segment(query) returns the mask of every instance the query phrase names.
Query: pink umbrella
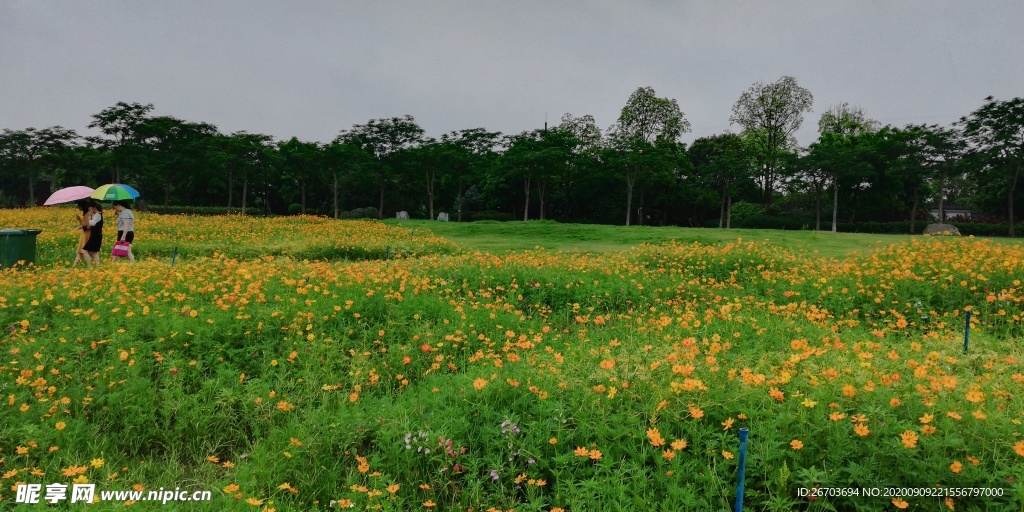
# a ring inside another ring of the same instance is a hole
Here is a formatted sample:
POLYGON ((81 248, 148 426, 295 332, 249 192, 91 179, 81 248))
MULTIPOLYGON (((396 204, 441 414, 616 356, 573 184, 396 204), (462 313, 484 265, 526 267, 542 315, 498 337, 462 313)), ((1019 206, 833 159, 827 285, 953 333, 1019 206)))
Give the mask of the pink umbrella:
POLYGON ((52 194, 50 196, 45 202, 44 205, 51 205, 69 202, 81 199, 89 198, 94 191, 92 188, 85 186, 73 186, 58 190, 52 194))

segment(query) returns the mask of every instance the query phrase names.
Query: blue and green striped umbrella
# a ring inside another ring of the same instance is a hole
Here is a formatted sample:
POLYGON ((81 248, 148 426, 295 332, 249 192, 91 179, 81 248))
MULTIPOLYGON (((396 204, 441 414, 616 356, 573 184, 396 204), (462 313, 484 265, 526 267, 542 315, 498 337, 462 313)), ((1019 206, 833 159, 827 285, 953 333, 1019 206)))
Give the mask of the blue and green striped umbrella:
POLYGON ((90 196, 92 198, 106 201, 133 200, 140 196, 139 192, 127 185, 121 184, 107 184, 97 188, 90 196))

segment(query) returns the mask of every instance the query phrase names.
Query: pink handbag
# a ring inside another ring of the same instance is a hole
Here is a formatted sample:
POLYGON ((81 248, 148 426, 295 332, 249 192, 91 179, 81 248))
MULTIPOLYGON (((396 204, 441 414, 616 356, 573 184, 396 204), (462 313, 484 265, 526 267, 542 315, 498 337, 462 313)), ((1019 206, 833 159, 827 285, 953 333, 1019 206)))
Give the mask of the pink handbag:
POLYGON ((127 257, 130 246, 130 243, 126 241, 117 241, 114 245, 111 252, 112 256, 119 257, 127 257))

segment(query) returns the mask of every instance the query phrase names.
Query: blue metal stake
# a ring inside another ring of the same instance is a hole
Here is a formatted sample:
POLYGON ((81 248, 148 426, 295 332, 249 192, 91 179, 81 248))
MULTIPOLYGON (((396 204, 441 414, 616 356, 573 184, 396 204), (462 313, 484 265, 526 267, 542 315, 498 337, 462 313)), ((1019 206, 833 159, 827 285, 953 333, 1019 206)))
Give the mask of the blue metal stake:
POLYGON ((747 448, 747 443, 749 431, 746 427, 739 429, 739 438, 740 442, 738 464, 738 477, 737 492, 734 512, 742 512, 743 506, 743 502, 745 475, 745 463, 747 448))
POLYGON ((177 247, 175 247, 172 254, 171 266, 172 268, 174 264, 176 259, 177 251, 177 247))
POLYGON ((964 334, 964 344, 963 351, 965 355, 968 351, 970 326, 971 312, 969 309, 966 313, 966 318, 964 334))

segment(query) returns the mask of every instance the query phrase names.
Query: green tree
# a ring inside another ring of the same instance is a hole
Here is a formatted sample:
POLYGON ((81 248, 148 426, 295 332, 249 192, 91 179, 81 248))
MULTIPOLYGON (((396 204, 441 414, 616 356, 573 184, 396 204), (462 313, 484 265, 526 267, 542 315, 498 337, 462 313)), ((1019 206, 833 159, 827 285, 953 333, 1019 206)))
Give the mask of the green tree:
POLYGON ((1021 164, 1024 159, 1024 98, 1001 101, 990 96, 985 99, 985 104, 969 115, 961 119, 959 123, 963 127, 970 151, 979 156, 983 164, 979 169, 978 175, 979 179, 987 179, 999 184, 1005 194, 1010 238, 1015 236, 1015 221, 1014 206, 1017 187, 1021 174, 1021 164))
POLYGON ((733 193, 738 183, 749 178, 753 167, 753 156, 744 138, 732 132, 696 139, 689 149, 689 157, 697 175, 705 185, 718 190, 720 207, 719 228, 730 228, 733 193))
POLYGON ((689 131, 690 126, 675 99, 659 98, 651 87, 642 87, 634 91, 621 111, 617 123, 609 131, 611 144, 620 151, 629 154, 629 158, 624 159, 623 166, 626 182, 626 225, 632 225, 633 194, 637 181, 650 178, 651 174, 665 169, 657 164, 664 161, 665 151, 672 151, 677 144, 681 134, 689 131))
POLYGON ((27 179, 29 204, 34 205, 38 203, 35 194, 37 173, 41 170, 49 171, 51 179, 51 192, 57 188, 57 171, 61 154, 77 145, 78 135, 72 130, 57 126, 41 129, 30 128, 14 131, 6 129, 0 134, 0 158, 7 160, 9 166, 24 179, 27 179), (39 168, 48 165, 46 169, 39 168))
MULTIPOLYGON (((844 172, 848 175, 857 173, 850 171, 859 167, 857 149, 860 136, 877 131, 879 123, 866 117, 862 108, 855 106, 851 107, 848 103, 844 102, 828 107, 819 120, 819 141, 813 145, 811 150, 812 176, 817 173, 819 179, 822 173, 831 181, 833 190, 832 221, 832 232, 837 232, 837 223, 840 175, 844 172)), ((820 202, 821 187, 816 185, 816 230, 820 230, 820 202)), ((814 183, 821 182, 815 178, 814 183)))
POLYGON ((122 168, 138 153, 140 137, 138 132, 139 128, 149 116, 154 107, 153 104, 146 104, 118 102, 114 106, 107 108, 92 116, 93 120, 87 127, 92 128, 99 128, 103 134, 110 138, 105 141, 106 146, 113 156, 112 160, 113 166, 112 183, 122 183, 122 168))
POLYGON ((343 130, 336 140, 340 142, 357 146, 372 155, 381 165, 375 166, 377 184, 379 188, 379 197, 378 218, 382 218, 384 211, 384 204, 385 192, 397 169, 397 163, 392 160, 396 153, 417 144, 423 136, 424 131, 415 121, 412 116, 407 116, 372 120, 362 125, 356 124, 349 130, 343 130))
POLYGON ((479 179, 493 166, 498 157, 496 149, 502 139, 502 134, 498 132, 491 132, 481 127, 450 132, 442 136, 446 170, 442 183, 452 182, 456 185, 457 191, 455 206, 457 213, 457 221, 462 223, 463 213, 466 208, 466 191, 470 183, 479 179))
POLYGON ((759 82, 743 93, 733 107, 730 122, 741 125, 749 134, 759 157, 760 179, 762 190, 762 200, 766 210, 770 209, 774 189, 779 178, 778 169, 782 153, 794 147, 793 135, 801 126, 804 113, 812 111, 813 97, 810 91, 799 86, 795 78, 788 76, 784 76, 775 82, 767 84, 759 82))
POLYGON ((285 172, 284 177, 293 182, 299 188, 300 196, 301 213, 305 215, 307 207, 307 186, 311 179, 315 178, 315 172, 320 161, 321 157, 320 147, 316 143, 299 141, 295 136, 287 141, 277 143, 278 151, 282 159, 283 168, 285 172))

